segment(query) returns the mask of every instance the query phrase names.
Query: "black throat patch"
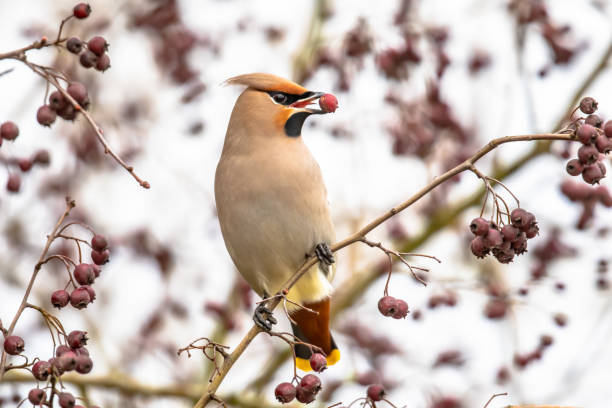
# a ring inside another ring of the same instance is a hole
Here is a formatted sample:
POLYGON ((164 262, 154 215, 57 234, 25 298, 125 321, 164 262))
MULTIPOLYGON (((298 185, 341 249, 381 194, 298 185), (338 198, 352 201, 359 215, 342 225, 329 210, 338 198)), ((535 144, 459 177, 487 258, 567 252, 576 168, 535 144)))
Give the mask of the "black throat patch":
POLYGON ((284 129, 287 136, 292 137, 298 137, 301 135, 301 131, 303 124, 307 117, 312 114, 309 112, 297 112, 289 117, 285 124, 284 129))

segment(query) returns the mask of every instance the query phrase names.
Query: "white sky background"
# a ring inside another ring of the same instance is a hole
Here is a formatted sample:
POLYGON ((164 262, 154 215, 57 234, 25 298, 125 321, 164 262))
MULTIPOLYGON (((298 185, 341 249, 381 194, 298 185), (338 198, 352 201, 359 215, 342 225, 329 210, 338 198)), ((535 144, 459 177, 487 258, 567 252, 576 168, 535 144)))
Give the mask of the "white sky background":
MULTIPOLYGON (((169 288, 164 288, 153 265, 123 250, 116 250, 95 287, 99 300, 81 313, 66 308, 57 313, 68 329, 89 327, 94 322, 105 333, 90 340, 96 375, 124 365, 117 354, 168 292, 189 308, 189 319, 165 325, 162 334, 180 347, 211 332, 216 323, 201 311, 205 300, 224 301, 234 269, 224 247, 213 209, 213 177, 229 115, 239 90, 217 85, 235 74, 262 71, 288 77, 291 73, 291 57, 303 42, 313 4, 307 1, 181 0, 184 21, 193 31, 221 40, 221 56, 215 60, 207 50, 197 51, 191 57, 208 89, 199 101, 188 106, 178 102, 183 92, 164 78, 153 61, 149 38, 141 31, 126 31, 125 2, 91 1, 95 15, 110 16, 112 23, 102 34, 109 40, 112 68, 104 73, 93 114, 104 105, 105 118, 117 114, 122 102, 134 95, 149 96, 151 113, 142 153, 132 162, 137 172, 152 184, 151 191, 142 190, 127 173, 109 161, 104 168, 85 168, 72 197, 95 221, 93 227, 114 237, 147 225, 160 241, 170 243, 178 256, 169 288), (272 24, 286 29, 285 40, 271 47, 261 29, 272 24), (186 133, 191 121, 201 117, 206 125, 203 135, 193 138, 186 133), (237 20, 250 18, 249 30, 237 33, 237 20)), ((580 210, 558 193, 559 182, 565 178, 565 161, 548 156, 533 162, 506 181, 526 209, 535 213, 544 232, 556 224, 566 232, 562 238, 579 249, 580 257, 553 264, 549 277, 528 297, 528 302, 515 306, 512 318, 497 323, 481 318, 486 295, 474 288, 479 271, 463 239, 474 208, 459 225, 440 234, 419 251, 439 256, 443 264, 431 266, 432 285, 423 289, 401 274, 394 275, 391 293, 408 301, 412 309, 423 308, 429 296, 446 287, 459 288, 459 307, 426 312, 423 322, 384 319, 375 308, 385 282, 377 282, 347 315, 390 335, 406 351, 403 357, 387 362, 386 375, 403 383, 388 398, 399 406, 426 407, 431 395, 454 395, 463 398, 466 407, 481 407, 494 392, 510 392, 510 397, 496 399, 491 408, 522 402, 601 407, 609 406, 612 354, 608 346, 612 333, 612 314, 599 315, 610 308, 610 291, 594 292, 596 260, 609 255, 610 241, 596 237, 595 227, 580 233, 572 229, 580 210), (520 351, 532 351, 542 333, 551 333, 556 341, 542 360, 521 372, 513 370, 513 386, 495 386, 495 372, 503 364, 511 365, 515 343, 520 351), (462 350, 468 359, 464 369, 429 369, 438 352, 451 348, 462 350), (557 311, 569 315, 569 327, 557 329, 550 316, 557 311), (564 281, 568 289, 559 295, 552 287, 556 281, 564 281)), ((551 57, 538 35, 528 33, 526 61, 528 87, 533 96, 535 123, 530 122, 525 87, 517 73, 512 24, 502 0, 430 0, 419 2, 420 24, 449 25, 451 36, 447 49, 452 62, 441 86, 463 125, 476 127, 482 142, 503 135, 548 131, 566 107, 581 80, 591 70, 612 37, 612 9, 602 14, 589 1, 555 0, 547 2, 554 21, 571 24, 575 38, 590 44, 568 68, 554 68, 544 80, 535 74, 551 57), (492 54, 493 66, 476 80, 468 80, 466 66, 470 50, 480 47, 492 54)), ((317 120, 318 127, 304 126, 303 137, 322 167, 340 237, 406 198, 436 173, 415 159, 393 157, 384 125, 393 119, 392 110, 382 102, 388 88, 369 58, 347 94, 333 89, 335 75, 322 69, 305 86, 310 89, 337 93, 341 109, 317 120), (333 138, 326 130, 337 124, 344 124, 355 134, 351 140, 333 138)), ((0 78, 0 121, 11 119, 20 124, 21 134, 15 144, 3 143, 0 154, 27 154, 42 146, 51 149, 53 165, 25 176, 20 195, 0 194, 0 228, 4 229, 15 216, 25 220, 30 244, 39 249, 64 202, 38 199, 36 184, 75 165, 64 140, 72 125, 58 122, 49 130, 35 124, 35 114, 44 94, 44 87, 25 66, 1 60, 0 71, 15 66, 15 72, 0 78)), ((331 46, 337 45, 360 16, 365 16, 373 30, 376 51, 401 42, 392 20, 398 1, 354 1, 336 4, 336 15, 325 24, 324 33, 331 46)), ((74 2, 33 0, 19 4, 4 0, 0 2, 0 52, 16 49, 30 42, 20 34, 29 23, 47 27, 52 37, 60 18, 71 10, 74 2)), ((198 357, 182 358, 178 373, 166 354, 150 353, 128 372, 140 382, 159 385, 196 378, 202 365, 198 357)), ((21 283, 11 286, 0 280, 0 318, 8 326, 39 252, 13 253, 0 239, 0 272, 4 275, 9 267, 18 269, 21 283)), ((259 336, 223 382, 220 394, 239 389, 257 374, 275 341, 259 336)), ((344 359, 321 375, 323 381, 347 378, 366 365, 363 357, 347 348, 347 339, 337 335, 344 359)), ((26 337, 28 355, 50 355, 48 334, 40 330, 33 334, 38 317, 27 311, 16 329, 26 337)), ((612 76, 608 70, 587 93, 599 100, 601 116, 612 118, 612 76)), ((523 256, 509 266, 492 265, 515 289, 525 281, 533 261, 523 256)), ((420 95, 431 72, 431 64, 424 63, 400 89, 404 95, 420 95)), ((530 149, 528 144, 517 144, 502 147, 496 158, 506 163, 530 149)), ((33 295, 43 306, 54 287, 43 273, 33 295)), ((474 176, 466 175, 450 196, 459 198, 479 187, 474 176)), ((336 401, 348 402, 365 394, 365 387, 349 385, 337 394, 336 401)), ((413 209, 401 217, 407 230, 416 235, 423 222, 413 209)), ((125 131, 103 123, 112 146, 123 146, 125 131)), ((359 265, 378 262, 381 255, 370 249, 358 248, 359 265)), ((612 226, 612 212, 598 207, 597 227, 612 226)), ((147 407, 184 407, 186 403, 176 400, 150 400, 147 407)), ((351 271, 342 266, 349 250, 339 253, 338 283, 349 278, 351 271)), ((251 323, 246 313, 242 325, 227 342, 233 347, 251 323)), ((94 391, 93 398, 102 406, 112 406, 114 398, 94 391)), ((292 366, 285 365, 274 383, 291 380, 292 366)), ((32 61, 50 61, 51 51, 30 53, 32 61)), ((383 226, 372 237, 389 242, 383 226)), ((88 20, 67 25, 67 34, 88 20)), ((10 388, 0 386, 0 397, 10 388)), ((0 171, 0 186, 7 177, 0 171)), ((545 238, 530 241, 530 247, 545 238)))

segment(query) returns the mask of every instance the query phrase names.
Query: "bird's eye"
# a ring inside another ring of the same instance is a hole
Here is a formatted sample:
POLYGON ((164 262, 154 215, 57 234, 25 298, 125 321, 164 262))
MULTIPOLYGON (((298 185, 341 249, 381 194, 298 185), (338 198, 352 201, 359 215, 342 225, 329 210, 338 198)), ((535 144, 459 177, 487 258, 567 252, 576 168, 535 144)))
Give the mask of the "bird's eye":
POLYGON ((281 93, 277 93, 272 96, 274 101, 280 104, 285 104, 287 101, 287 96, 281 93))

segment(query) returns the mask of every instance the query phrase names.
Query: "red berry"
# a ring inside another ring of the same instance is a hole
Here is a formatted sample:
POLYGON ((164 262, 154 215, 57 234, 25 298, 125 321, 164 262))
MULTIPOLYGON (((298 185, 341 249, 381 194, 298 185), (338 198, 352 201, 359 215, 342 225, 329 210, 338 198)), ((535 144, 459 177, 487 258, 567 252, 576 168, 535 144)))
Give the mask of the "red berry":
POLYGON ((470 248, 471 250, 474 255, 478 258, 483 258, 487 255, 489 254, 490 250, 485 243, 485 239, 481 236, 477 236, 471 241, 470 248))
POLYGON ((9 140, 14 140, 18 137, 19 133, 19 129, 15 123, 11 121, 3 122, 0 126, 0 136, 2 139, 9 140))
POLYGON ((97 70, 103 72, 110 68, 110 58, 107 53, 100 55, 96 63, 95 68, 97 70))
POLYGON ((44 402, 46 401, 46 395, 45 391, 39 388, 34 388, 29 391, 28 395, 28 399, 31 404, 36 405, 40 405, 44 402))
POLYGON ((108 44, 104 38, 100 36, 95 36, 88 41, 87 45, 89 50, 95 54, 99 57, 108 49, 108 44))
POLYGON ((318 353, 313 353, 310 358, 309 361, 311 367, 313 371, 317 372, 321 372, 327 368, 327 363, 326 359, 322 354, 318 353))
POLYGON ((91 266, 95 276, 97 279, 100 275, 101 271, 101 267, 95 264, 91 264, 89 265, 91 266))
POLYGON ((540 345, 544 347, 547 347, 553 344, 553 337, 549 335, 542 335, 540 338, 540 345))
POLYGON ((82 347, 72 350, 78 355, 76 356, 83 355, 89 356, 90 355, 86 347, 82 347))
POLYGON ((518 209, 514 209, 511 213, 511 217, 512 225, 522 230, 523 228, 527 228, 529 225, 529 220, 527 215, 527 211, 521 208, 516 208, 518 209))
POLYGON ((52 293, 51 298, 51 302, 53 306, 59 309, 59 308, 63 308, 65 306, 69 303, 70 297, 69 293, 65 290, 57 290, 52 293))
POLYGON ((595 146, 591 145, 584 145, 579 148, 578 153, 578 160, 584 165, 589 165, 595 163, 598 159, 599 155, 599 151, 595 146))
POLYGON ((599 116, 595 114, 590 114, 585 120, 585 124, 588 124, 596 128, 601 128, 603 121, 600 116, 599 116))
POLYGON ((489 229, 490 224, 488 221, 481 217, 472 220, 469 227, 471 232, 475 235, 481 236, 485 236, 487 233, 489 229))
POLYGON ((42 381, 46 381, 51 371, 51 364, 47 361, 37 361, 32 367, 32 371, 33 375, 37 380, 42 381))
POLYGON ((90 372, 92 370, 93 366, 93 362, 89 356, 82 354, 77 356, 77 360, 76 371, 81 374, 86 374, 90 372))
POLYGON ((87 307, 87 306, 91 301, 90 295, 85 287, 79 287, 72 292, 70 296, 70 302, 72 306, 78 309, 82 309, 87 307))
POLYGON ((609 138, 612 138, 612 120, 608 120, 604 125, 603 127, 605 136, 609 138))
POLYGON ((19 167, 22 172, 26 172, 30 170, 31 169, 33 164, 31 160, 29 160, 31 159, 21 158, 17 160, 17 163, 19 167))
POLYGON ((518 238, 521 231, 517 228, 512 225, 508 224, 503 227, 502 226, 501 233, 505 241, 506 240, 512 242, 516 240, 518 238))
POLYGON ((70 393, 64 392, 59 394, 59 404, 61 408, 74 408, 75 406, 75 397, 70 393))
POLYGON ((296 394, 296 389, 290 382, 284 382, 277 385, 275 389, 275 396, 277 400, 282 403, 286 403, 290 402, 295 398, 296 394))
POLYGON ((61 118, 65 120, 72 121, 76 118, 77 112, 74 107, 71 103, 67 102, 62 108, 62 109, 58 110, 57 113, 61 118))
POLYGON ((96 297, 95 291, 94 290, 91 286, 87 285, 84 285, 80 287, 86 289, 89 295, 90 299, 90 303, 93 303, 96 297))
POLYGON ((502 300, 498 299, 492 299, 487 302, 485 309, 485 316, 490 319, 499 319, 503 318, 506 314, 508 306, 506 302, 502 300))
POLYGON ((330 94, 326 94, 322 96, 321 96, 319 100, 319 107, 326 112, 335 112, 338 106, 338 101, 336 97, 334 95, 330 94))
POLYGON ((106 237, 102 235, 97 234, 95 235, 94 235, 91 241, 91 245, 94 250, 98 251, 102 251, 107 248, 108 244, 106 237))
POLYGON ((85 264, 83 263, 76 266, 73 273, 75 280, 81 285, 89 285, 94 282, 96 276, 90 264, 85 264))
POLYGON ((72 351, 70 351, 63 353, 58 359, 58 364, 61 368, 62 370, 66 371, 70 371, 74 370, 77 366, 77 357, 78 357, 76 353, 72 351))
POLYGON ((408 312, 408 305, 404 300, 398 299, 397 300, 395 313, 391 316, 395 319, 399 319, 404 318, 407 316, 408 312))
POLYGON ((606 171, 605 166, 600 162, 595 163, 595 164, 585 167, 582 173, 582 177, 584 181, 590 184, 597 184, 600 180, 604 178, 606 171))
POLYGON ((70 332, 67 338, 67 342, 68 346, 74 349, 76 349, 86 345, 88 339, 87 336, 87 332, 85 332, 76 330, 71 332, 70 332))
POLYGON ((308 391, 301 386, 296 387, 296 398, 299 402, 307 404, 314 401, 316 397, 316 394, 308 391))
POLYGON ((56 91, 52 92, 49 97, 49 105, 52 109, 56 111, 56 112, 61 110, 65 106, 67 101, 66 100, 64 96, 60 91, 56 90, 56 91))
POLYGON ((597 138, 595 142, 597 149, 600 153, 607 154, 612 150, 612 141, 604 135, 600 134, 597 138))
POLYGON ((104 249, 106 250, 100 251, 93 250, 91 253, 91 257, 93 261, 96 265, 100 265, 100 266, 108 262, 109 257, 110 253, 108 249, 104 249))
POLYGON ((566 315, 561 313, 558 313, 553 316, 553 319, 558 326, 562 327, 566 325, 567 323, 567 317, 566 315))
POLYGON ((525 233, 526 238, 529 239, 533 238, 539 234, 539 228, 537 224, 535 222, 531 224, 529 228, 524 231, 525 233))
POLYGON ((86 3, 78 3, 73 9, 73 14, 76 18, 80 19, 84 19, 88 17, 92 11, 90 5, 86 3))
POLYGON ((395 314, 397 306, 397 299, 391 296, 384 296, 379 300, 378 304, 378 308, 381 314, 385 316, 392 316, 395 314))
POLYGON ((382 400, 385 394, 384 387, 380 384, 373 384, 368 387, 367 391, 367 395, 369 399, 376 402, 382 400))
POLYGON ((66 345, 60 345, 56 348, 55 355, 56 357, 60 357, 65 353, 69 351, 72 351, 70 347, 66 345))
POLYGON ((12 192, 10 193, 15 193, 19 192, 21 184, 21 180, 20 176, 16 173, 11 173, 8 178, 6 186, 7 191, 12 192))
POLYGON ((580 109, 582 112, 586 114, 590 114, 594 113, 597 109, 598 105, 597 101, 591 97, 584 97, 580 102, 580 109))
POLYGON ((55 111, 48 105, 42 105, 38 110, 36 116, 38 123, 44 126, 48 127, 53 124, 55 120, 57 115, 55 111))
POLYGON ((82 51, 83 45, 82 41, 78 38, 76 37, 72 37, 66 41, 66 49, 67 47, 68 51, 74 54, 78 54, 82 51))
POLYGON ((578 159, 571 159, 566 165, 566 170, 569 175, 573 176, 577 176, 581 174, 583 170, 583 166, 578 159))
POLYGON ((78 103, 85 108, 89 104, 88 93, 86 87, 82 84, 78 82, 73 82, 68 86, 66 90, 69 95, 78 103))
POLYGON ((300 383, 300 387, 301 387, 306 391, 311 392, 315 394, 319 392, 321 389, 321 382, 319 378, 315 375, 313 374, 307 374, 301 379, 300 383))
POLYGON ((25 346, 24 340, 18 336, 13 335, 7 336, 4 340, 4 350, 7 354, 12 355, 17 355, 21 354, 24 350, 25 346))
POLYGON ((487 247, 491 248, 500 246, 503 242, 503 238, 500 231, 496 229, 492 228, 491 227, 484 238, 484 243, 487 247))
POLYGON ((90 68, 97 64, 98 58, 96 54, 91 51, 87 50, 80 54, 79 61, 81 65, 85 68, 90 68))
POLYGON ((35 154, 32 159, 33 163, 39 164, 44 166, 49 165, 50 161, 50 156, 47 150, 40 150, 35 153, 35 154))
POLYGON ((584 124, 578 128, 576 135, 579 141, 584 144, 587 145, 594 142, 596 139, 598 134, 596 128, 588 124, 584 124))

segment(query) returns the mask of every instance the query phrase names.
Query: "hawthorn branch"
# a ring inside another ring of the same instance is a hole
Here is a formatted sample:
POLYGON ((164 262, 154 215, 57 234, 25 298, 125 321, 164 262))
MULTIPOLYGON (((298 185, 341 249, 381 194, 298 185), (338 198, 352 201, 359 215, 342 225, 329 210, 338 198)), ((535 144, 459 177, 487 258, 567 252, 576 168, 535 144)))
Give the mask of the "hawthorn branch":
MULTIPOLYGON (((75 205, 75 202, 69 198, 66 198, 66 206, 65 210, 58 220, 52 231, 48 236, 45 246, 38 261, 35 266, 31 277, 19 307, 9 326, 5 335, 6 338, 12 334, 18 320, 25 309, 28 305, 28 299, 33 286, 39 272, 47 256, 50 246, 57 236, 57 233, 60 227, 75 205)), ((3 350, 0 360, 0 380, 2 380, 5 370, 6 361, 7 357, 7 353, 3 350)))
MULTIPOLYGON (((342 240, 331 245, 330 248, 333 253, 356 242, 364 241, 367 234, 386 221, 415 203, 437 187, 457 175, 472 168, 477 161, 499 146, 506 143, 524 141, 537 141, 542 140, 551 141, 556 140, 571 141, 576 139, 572 134, 545 133, 538 134, 507 136, 494 139, 480 149, 472 156, 465 161, 444 173, 433 180, 414 194, 407 200, 392 208, 369 223, 356 232, 342 240)), ((233 365, 252 341, 263 330, 254 324, 249 331, 243 338, 236 348, 224 361, 217 376, 212 381, 196 404, 194 408, 202 408, 212 401, 216 391, 233 365)), ((316 256, 312 255, 305 262, 284 284, 279 292, 290 289, 304 274, 318 262, 316 256)), ((275 309, 280 302, 281 298, 275 297, 267 305, 270 310, 275 309)))

